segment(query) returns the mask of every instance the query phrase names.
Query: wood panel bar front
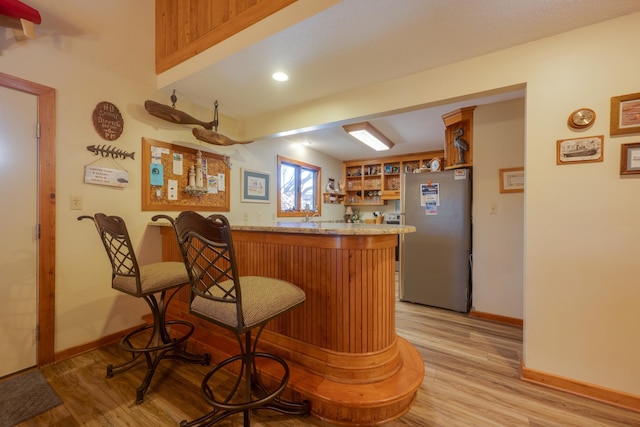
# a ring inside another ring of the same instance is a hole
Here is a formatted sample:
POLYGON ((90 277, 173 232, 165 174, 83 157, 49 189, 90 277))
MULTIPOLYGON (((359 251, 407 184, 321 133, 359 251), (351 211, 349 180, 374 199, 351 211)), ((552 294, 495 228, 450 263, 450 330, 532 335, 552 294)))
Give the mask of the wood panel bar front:
MULTIPOLYGON (((349 425, 376 425, 398 418, 409 410, 424 376, 424 366, 417 350, 395 333, 395 249, 399 232, 411 231, 410 227, 378 225, 346 228, 311 229, 242 226, 232 227, 233 239, 240 274, 279 278, 295 284, 306 292, 306 300, 303 305, 271 321, 264 330, 259 347, 284 357, 292 370, 287 392, 292 397, 308 399, 311 403, 311 414, 335 423, 349 425)), ((169 316, 183 318, 197 325, 193 338, 200 348, 212 351, 212 359, 226 357, 237 351, 226 332, 188 313, 188 294, 183 291, 177 298, 183 302, 169 306, 169 316)), ((163 260, 180 260, 175 237, 170 227, 163 227, 163 260)))

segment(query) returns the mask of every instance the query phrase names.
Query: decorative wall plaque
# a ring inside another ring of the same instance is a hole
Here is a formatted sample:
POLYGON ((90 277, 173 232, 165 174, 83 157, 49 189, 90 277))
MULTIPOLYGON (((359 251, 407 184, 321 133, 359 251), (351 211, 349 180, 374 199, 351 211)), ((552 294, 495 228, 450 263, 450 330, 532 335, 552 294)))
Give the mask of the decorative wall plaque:
POLYGON ((108 141, 113 141, 119 138, 122 133, 124 124, 123 118, 118 109, 115 105, 109 102, 104 101, 97 104, 93 112, 93 122, 96 132, 104 139, 108 141))

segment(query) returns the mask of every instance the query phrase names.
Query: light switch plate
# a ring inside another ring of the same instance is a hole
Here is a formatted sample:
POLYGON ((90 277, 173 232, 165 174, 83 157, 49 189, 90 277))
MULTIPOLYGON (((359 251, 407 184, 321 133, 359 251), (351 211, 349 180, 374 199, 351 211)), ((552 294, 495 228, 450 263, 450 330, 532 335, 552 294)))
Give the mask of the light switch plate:
POLYGON ((70 196, 70 210, 82 210, 83 206, 83 201, 82 196, 70 196))

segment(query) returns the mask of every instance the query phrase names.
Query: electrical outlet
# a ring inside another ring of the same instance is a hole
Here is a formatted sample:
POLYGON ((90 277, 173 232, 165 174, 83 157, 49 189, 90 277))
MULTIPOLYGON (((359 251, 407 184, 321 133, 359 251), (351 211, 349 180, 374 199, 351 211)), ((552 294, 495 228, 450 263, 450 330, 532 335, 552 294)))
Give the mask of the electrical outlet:
POLYGON ((248 221, 248 214, 249 213, 245 212, 243 214, 243 221, 244 225, 247 225, 248 221))
POLYGON ((70 210, 81 210, 83 207, 83 201, 82 196, 70 196, 70 210))
POLYGON ((260 225, 261 223, 262 216, 262 212, 257 212, 257 224, 260 225))
POLYGON ((497 203, 490 203, 490 207, 489 212, 490 215, 496 215, 498 210, 497 203))

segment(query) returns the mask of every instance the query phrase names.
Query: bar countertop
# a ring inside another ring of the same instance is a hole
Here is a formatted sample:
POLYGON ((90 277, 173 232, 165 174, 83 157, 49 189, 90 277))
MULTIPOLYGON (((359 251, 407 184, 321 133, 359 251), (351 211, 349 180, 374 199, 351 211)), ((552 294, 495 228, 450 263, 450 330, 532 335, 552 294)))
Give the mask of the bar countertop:
POLYGON ((269 225, 231 225, 232 230, 245 231, 255 231, 285 233, 310 234, 339 235, 372 235, 395 234, 401 234, 413 232, 416 230, 414 226, 360 223, 351 223, 323 221, 311 222, 279 222, 269 225))
MULTIPOLYGON (((370 235, 403 234, 417 231, 414 226, 406 225, 377 224, 361 223, 352 223, 325 221, 298 222, 290 221, 264 225, 245 225, 231 224, 231 230, 236 231, 267 232, 305 234, 332 235, 370 235)), ((163 226, 169 226, 169 222, 159 221, 150 223, 150 225, 163 226)))

